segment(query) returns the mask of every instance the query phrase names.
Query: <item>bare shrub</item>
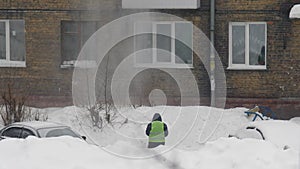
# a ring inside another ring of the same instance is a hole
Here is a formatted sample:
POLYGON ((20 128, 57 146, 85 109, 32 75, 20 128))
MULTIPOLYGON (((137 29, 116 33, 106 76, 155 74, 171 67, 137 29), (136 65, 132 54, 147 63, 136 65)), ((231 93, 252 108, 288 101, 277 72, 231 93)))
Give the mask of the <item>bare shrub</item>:
POLYGON ((48 115, 46 114, 39 113, 41 112, 38 110, 33 111, 33 109, 31 108, 26 108, 24 114, 23 122, 24 121, 47 121, 48 119, 48 115))
POLYGON ((48 116, 43 114, 43 116, 37 109, 34 113, 31 108, 26 108, 25 103, 26 103, 27 95, 22 92, 13 91, 13 84, 8 82, 6 90, 2 93, 1 97, 2 101, 3 104, 1 105, 0 114, 2 119, 5 126, 15 122, 30 121, 46 121, 48 118, 48 116))
POLYGON ((23 121, 25 113, 25 106, 26 96, 21 94, 17 95, 13 94, 12 90, 12 86, 13 85, 9 84, 7 86, 7 91, 4 92, 1 97, 3 102, 3 108, 1 112, 1 117, 3 121, 4 125, 6 125, 10 124, 14 122, 19 122, 23 121))
POLYGON ((110 102, 100 102, 92 106, 90 106, 86 109, 89 111, 92 122, 92 124, 94 127, 103 128, 105 124, 111 124, 114 119, 115 121, 116 116, 114 111, 112 111, 114 107, 110 102))
POLYGON ((100 112, 104 109, 103 106, 104 105, 98 104, 91 106, 86 109, 89 111, 92 122, 92 125, 95 127, 102 128, 103 126, 103 119, 100 114, 100 112))

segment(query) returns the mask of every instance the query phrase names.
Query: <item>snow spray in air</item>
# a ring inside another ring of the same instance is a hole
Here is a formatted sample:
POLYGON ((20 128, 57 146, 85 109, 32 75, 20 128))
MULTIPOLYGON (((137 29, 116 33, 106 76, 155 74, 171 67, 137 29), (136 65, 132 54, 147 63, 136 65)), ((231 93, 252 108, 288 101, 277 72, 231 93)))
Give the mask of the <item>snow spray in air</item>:
MULTIPOLYGON (((205 71, 200 73, 206 73, 210 79, 210 67, 214 66, 216 70, 214 76, 216 84, 216 91, 214 92, 218 108, 224 108, 226 100, 226 82, 224 70, 218 54, 215 50, 215 64, 211 65, 210 59, 211 49, 211 45, 210 41, 204 33, 196 26, 191 22, 177 16, 163 13, 150 12, 127 15, 117 19, 105 25, 95 32, 86 42, 81 51, 75 64, 72 83, 72 92, 74 105, 79 106, 90 106, 97 105, 101 100, 105 100, 105 103, 111 103, 117 114, 127 120, 127 122, 134 123, 144 128, 154 113, 143 109, 137 109, 132 105, 136 105, 139 101, 143 102, 145 97, 140 95, 148 95, 149 101, 152 106, 165 106, 173 96, 167 92, 180 93, 177 99, 177 106, 199 106, 202 102, 200 99, 200 92, 206 86, 201 86, 199 77, 195 76, 195 70, 199 68, 201 62, 205 71), (166 87, 165 83, 172 82, 170 86, 166 87), (185 49, 185 53, 177 49, 179 48, 185 49), (128 108, 124 112, 124 107, 128 108), (163 79, 160 75, 164 75, 163 79)), ((177 112, 164 113, 168 111, 166 106, 162 109, 157 109, 169 124, 170 128, 168 137, 165 146, 155 151, 146 150, 142 152, 134 151, 132 147, 127 148, 132 151, 121 152, 115 147, 105 147, 104 150, 116 155, 128 158, 146 158, 166 152, 177 146, 184 141, 196 125, 200 126, 198 137, 192 138, 191 143, 200 142, 205 142, 218 125, 216 118, 210 118, 211 114, 209 110, 206 122, 198 120, 198 112, 182 112, 180 107, 177 112)), ((136 134, 139 130, 132 131, 128 130, 117 131, 112 127, 109 137, 124 141, 136 146, 142 145, 147 142, 147 138, 143 132, 136 134)), ((96 138, 92 138, 95 144, 101 145, 101 141, 96 138)), ((223 113, 219 113, 217 119, 221 119, 223 113)))

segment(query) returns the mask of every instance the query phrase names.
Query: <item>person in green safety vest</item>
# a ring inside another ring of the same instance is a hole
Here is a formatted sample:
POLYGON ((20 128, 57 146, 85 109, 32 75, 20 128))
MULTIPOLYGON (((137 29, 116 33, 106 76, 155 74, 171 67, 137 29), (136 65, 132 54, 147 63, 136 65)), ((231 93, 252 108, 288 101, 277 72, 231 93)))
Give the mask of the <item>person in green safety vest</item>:
POLYGON ((162 119, 160 114, 159 113, 155 113, 153 117, 152 122, 147 125, 146 131, 146 135, 150 137, 149 138, 148 148, 152 148, 156 147, 160 145, 165 145, 165 137, 167 137, 168 133, 168 129, 166 124, 162 122, 162 119))

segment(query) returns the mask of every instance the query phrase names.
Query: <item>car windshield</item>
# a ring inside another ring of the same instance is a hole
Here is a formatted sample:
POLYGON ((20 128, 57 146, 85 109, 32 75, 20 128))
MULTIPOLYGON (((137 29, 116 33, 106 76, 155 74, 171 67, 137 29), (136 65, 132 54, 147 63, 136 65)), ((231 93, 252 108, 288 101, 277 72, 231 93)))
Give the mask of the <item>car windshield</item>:
POLYGON ((37 130, 41 138, 42 137, 53 137, 66 136, 70 136, 79 138, 81 137, 70 129, 71 128, 66 127, 63 127, 59 128, 45 128, 39 129, 37 130))

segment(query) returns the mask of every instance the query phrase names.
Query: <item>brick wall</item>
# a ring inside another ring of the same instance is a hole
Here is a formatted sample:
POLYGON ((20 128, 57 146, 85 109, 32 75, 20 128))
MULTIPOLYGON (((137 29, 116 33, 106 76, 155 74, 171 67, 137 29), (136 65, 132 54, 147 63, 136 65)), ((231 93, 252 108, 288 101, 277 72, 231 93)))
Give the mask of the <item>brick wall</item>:
POLYGON ((36 9, 49 11, 72 10, 87 10, 85 9, 94 10, 100 10, 98 9, 105 10, 114 10, 120 7, 121 5, 121 1, 103 0, 99 1, 93 0, 63 0, 65 1, 59 0, 1 0, 0 7, 0 9, 8 9, 29 10, 34 10, 36 9))
MULTIPOLYGON (((57 0, 2 0, 0 4, 0 19, 24 19, 26 32, 26 68, 0 68, 1 86, 10 81, 19 84, 16 86, 26 86, 31 93, 33 102, 37 102, 43 99, 43 105, 52 104, 56 105, 54 97, 60 98, 58 102, 69 104, 71 96, 71 81, 73 68, 65 69, 60 69, 61 58, 60 43, 61 39, 60 34, 62 20, 97 20, 104 24, 120 16, 144 10, 125 10, 121 9, 121 1, 113 0, 103 0, 99 1, 91 0, 69 0, 65 1, 57 0), (47 102, 46 96, 50 96, 47 102)), ((262 104, 269 104, 268 99, 275 100, 280 100, 289 98, 285 103, 291 98, 296 99, 300 98, 299 68, 300 52, 299 48, 300 42, 300 23, 299 19, 290 20, 288 17, 289 9, 299 0, 267 0, 263 1, 253 0, 218 0, 216 3, 216 10, 215 47, 221 58, 225 70, 228 65, 228 32, 229 22, 262 21, 267 22, 268 30, 267 63, 267 70, 246 71, 226 70, 228 100, 238 98, 251 98, 262 104)), ((201 0, 201 9, 191 10, 152 10, 155 11, 173 14, 191 21, 205 33, 209 38, 209 0, 201 0)), ((195 68, 192 71, 198 79, 200 93, 207 101, 210 95, 210 86, 207 73, 202 64, 199 60, 195 59, 194 64, 195 68)), ((172 97, 179 98, 177 90, 171 90, 174 82, 162 73, 160 77, 150 80, 151 84, 146 85, 144 90, 146 95, 152 89, 161 87, 166 88, 172 97)), ((226 106, 230 107, 239 105, 234 101, 228 101, 226 106)), ((242 100, 245 104, 240 103, 240 105, 249 105, 247 100, 242 100)), ((299 103, 294 101, 290 103, 294 105, 299 103)), ((279 106, 281 102, 274 101, 279 106)), ((297 114, 297 110, 292 114, 297 114)), ((158 75, 161 73, 153 72, 158 75)), ((177 99, 173 99, 175 103, 177 99)))
POLYGON ((282 6, 287 5, 279 1, 235 1, 231 3, 228 2, 218 1, 219 5, 217 9, 216 24, 216 49, 222 58, 225 70, 227 69, 228 63, 228 48, 229 50, 228 42, 229 22, 253 22, 260 21, 267 22, 268 31, 267 32, 267 70, 249 70, 251 71, 243 70, 227 70, 226 72, 228 92, 228 97, 255 97, 263 98, 298 97, 300 96, 300 92, 299 88, 293 86, 298 83, 300 79, 296 78, 297 70, 292 68, 297 65, 293 57, 290 57, 290 51, 287 47, 287 44, 290 40, 289 32, 291 28, 291 24, 288 18, 289 10, 281 11, 282 6))
MULTIPOLYGON (((8 1, 5 0, 0 3, 0 19, 21 19, 25 20, 25 28, 26 32, 25 36, 26 46, 26 68, 0 68, 0 86, 6 86, 11 83, 15 92, 19 94, 29 95, 28 104, 38 106, 51 106, 68 104, 72 101, 71 97, 73 68, 65 69, 60 68, 61 60, 61 20, 73 20, 77 21, 86 20, 94 20, 98 21, 104 25, 106 23, 118 17, 120 13, 115 10, 120 7, 120 2, 116 1, 95 1, 91 0, 87 1, 68 1, 32 0, 26 1, 22 0, 8 1), (57 96, 57 100, 53 99, 57 96)), ((0 92, 1 94, 8 89, 1 87, 0 92)))
POLYGON ((245 1, 241 0, 229 1, 226 0, 222 1, 217 1, 216 30, 216 48, 223 61, 224 69, 228 68, 228 42, 229 22, 251 22, 260 21, 267 22, 267 70, 226 70, 227 86, 227 99, 226 108, 240 106, 251 108, 255 105, 263 105, 271 107, 277 113, 280 118, 289 118, 295 116, 299 116, 300 109, 298 105, 300 100, 299 75, 299 59, 297 54, 300 50, 295 46, 299 46, 299 25, 298 20, 291 21, 288 17, 290 9, 297 1, 290 1, 275 0, 265 1, 245 1))

